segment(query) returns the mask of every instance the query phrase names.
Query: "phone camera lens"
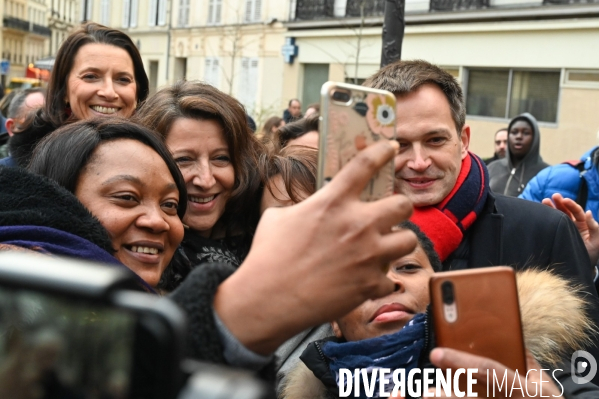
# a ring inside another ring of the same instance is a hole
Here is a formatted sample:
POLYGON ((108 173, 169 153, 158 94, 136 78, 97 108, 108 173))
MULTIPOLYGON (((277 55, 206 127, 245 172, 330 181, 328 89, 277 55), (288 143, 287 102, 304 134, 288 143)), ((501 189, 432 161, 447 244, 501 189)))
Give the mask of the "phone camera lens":
POLYGON ((346 103, 350 100, 350 94, 347 92, 337 90, 332 93, 332 99, 339 102, 346 103))
POLYGON ((455 301, 454 294, 454 288, 452 282, 449 281, 445 281, 441 286, 443 303, 447 304, 451 304, 455 301))

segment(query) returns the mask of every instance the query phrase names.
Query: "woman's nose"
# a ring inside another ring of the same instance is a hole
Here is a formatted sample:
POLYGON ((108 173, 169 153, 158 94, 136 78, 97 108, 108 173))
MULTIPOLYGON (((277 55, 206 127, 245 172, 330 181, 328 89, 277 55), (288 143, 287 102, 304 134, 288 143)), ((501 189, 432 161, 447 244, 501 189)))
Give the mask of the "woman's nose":
POLYGON ((147 206, 143 214, 138 217, 136 221, 137 226, 143 228, 148 229, 155 233, 160 233, 169 230, 169 225, 165 219, 160 208, 160 204, 156 204, 151 206, 147 206))
POLYGON ((213 174, 212 169, 208 163, 198 163, 196 166, 193 181, 192 181, 194 185, 199 187, 205 190, 209 189, 215 185, 216 181, 213 174))

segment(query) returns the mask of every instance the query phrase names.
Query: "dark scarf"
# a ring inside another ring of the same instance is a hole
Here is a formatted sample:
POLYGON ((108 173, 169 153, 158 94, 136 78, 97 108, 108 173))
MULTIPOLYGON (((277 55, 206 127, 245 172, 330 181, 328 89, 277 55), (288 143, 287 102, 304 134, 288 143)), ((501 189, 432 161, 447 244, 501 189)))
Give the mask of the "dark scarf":
POLYGON ((226 263, 236 268, 239 267, 249 252, 251 242, 247 236, 241 235, 217 239, 206 238, 202 236, 196 231, 186 228, 184 238, 174 255, 172 260, 162 276, 158 286, 162 290, 170 292, 177 288, 179 285, 194 268, 202 264, 215 263, 226 263))
MULTIPOLYGON (((341 342, 327 341, 322 344, 322 351, 331 372, 335 377, 337 384, 339 384, 339 370, 343 368, 350 369, 353 373, 355 369, 366 369, 370 370, 385 368, 392 370, 404 369, 406 377, 410 370, 418 366, 419 357, 425 345, 425 333, 426 317, 424 313, 416 314, 413 319, 398 332, 374 338, 350 342, 341 342)), ((379 392, 378 375, 373 396, 366 396, 363 385, 360 389, 360 397, 378 397, 379 392)), ((387 392, 391 392, 394 384, 390 383, 387 387, 387 392)))
POLYGON ((417 225, 432 241, 441 261, 445 261, 450 254, 457 249, 463 238, 465 232, 474 222, 483 209, 489 190, 489 178, 487 168, 480 158, 469 152, 462 162, 460 174, 453 189, 445 199, 435 206, 421 207, 416 207, 410 220, 417 225))

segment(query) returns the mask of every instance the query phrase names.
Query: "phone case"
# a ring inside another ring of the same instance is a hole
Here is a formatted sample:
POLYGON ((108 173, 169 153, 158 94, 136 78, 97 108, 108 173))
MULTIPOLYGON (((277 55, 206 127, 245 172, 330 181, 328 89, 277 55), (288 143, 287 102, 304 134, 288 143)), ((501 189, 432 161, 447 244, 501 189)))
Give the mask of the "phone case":
POLYGON ((518 370, 521 375, 526 373, 526 361, 515 275, 511 267, 499 266, 437 273, 430 279, 430 289, 434 328, 437 346, 452 348, 493 359, 514 370, 518 370), (447 320, 443 299, 442 286, 445 281, 452 281, 454 290, 455 309, 455 321, 451 322, 447 320))
MULTIPOLYGON (((353 85, 333 82, 327 82, 321 88, 321 99, 320 143, 317 187, 321 188, 337 174, 342 167, 346 164, 362 149, 382 139, 395 140, 395 96, 390 92, 353 85), (332 94, 338 90, 349 95, 349 100, 345 102, 336 100, 332 94)), ((362 193, 361 200, 366 201, 374 201, 393 194, 394 164, 392 159, 371 180, 362 193)))

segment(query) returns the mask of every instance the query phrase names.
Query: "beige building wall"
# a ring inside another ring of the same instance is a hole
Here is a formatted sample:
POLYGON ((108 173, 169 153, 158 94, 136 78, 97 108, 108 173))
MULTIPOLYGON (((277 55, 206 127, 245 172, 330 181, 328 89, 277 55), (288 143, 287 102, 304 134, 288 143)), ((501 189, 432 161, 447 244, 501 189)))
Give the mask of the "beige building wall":
POLYGON ((130 12, 130 19, 128 24, 125 20, 125 3, 118 0, 113 0, 111 16, 113 26, 126 32, 139 49, 146 72, 150 80, 150 89, 152 93, 171 82, 172 70, 169 61, 169 55, 173 45, 169 45, 169 30, 171 26, 173 0, 159 0, 155 2, 158 9, 151 9, 151 0, 137 0, 138 8, 136 12, 137 16, 135 21, 134 13, 130 12), (159 5, 164 2, 161 11, 159 5), (159 12, 157 18, 155 12, 159 12))
POLYGON ((252 73, 255 89, 250 103, 246 103, 249 111, 259 125, 269 116, 282 114, 284 65, 281 50, 284 43, 284 34, 286 30, 282 23, 287 17, 289 6, 288 1, 261 0, 261 12, 253 17, 249 22, 245 20, 246 0, 223 0, 220 21, 214 22, 214 15, 209 15, 210 7, 209 1, 199 2, 190 2, 189 23, 182 26, 179 20, 179 2, 173 3, 171 43, 171 54, 170 61, 173 73, 169 75, 169 82, 175 82, 184 62, 187 80, 208 80, 221 90, 243 101, 248 95, 242 81, 242 63, 257 61, 257 69, 252 73), (218 66, 211 69, 210 64, 216 58, 218 66))
MULTIPOLYGON (((548 163, 558 163, 568 159, 575 159, 598 142, 597 135, 599 128, 599 87, 578 88, 564 83, 565 73, 572 69, 599 70, 599 52, 594 50, 599 44, 599 18, 584 19, 501 22, 407 25, 402 52, 402 59, 424 59, 449 69, 461 71, 460 80, 465 77, 465 68, 472 67, 538 69, 561 71, 562 75, 557 124, 541 124, 541 154, 548 163)), ((363 80, 379 68, 381 49, 381 27, 363 29, 360 64, 355 73, 355 57, 357 45, 357 37, 354 30, 342 27, 338 28, 288 31, 286 36, 295 37, 299 50, 297 65, 285 69, 285 82, 291 82, 304 63, 330 63, 330 74, 340 80, 339 66, 343 65, 345 79, 357 76, 363 80)), ((468 117, 468 122, 472 128, 471 141, 471 150, 483 156, 491 156, 493 151, 493 135, 497 129, 508 124, 509 120, 480 117, 468 117)), ((300 83, 286 88, 285 93, 287 98, 298 96, 301 92, 301 76, 294 81, 300 83)))
POLYGON ((48 1, 48 25, 51 30, 51 37, 48 44, 48 49, 47 56, 55 56, 62 43, 72 30, 82 22, 82 10, 83 0, 55 0, 53 1, 48 1))

